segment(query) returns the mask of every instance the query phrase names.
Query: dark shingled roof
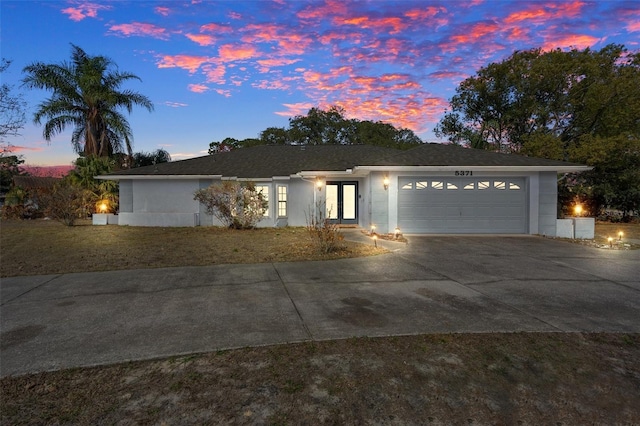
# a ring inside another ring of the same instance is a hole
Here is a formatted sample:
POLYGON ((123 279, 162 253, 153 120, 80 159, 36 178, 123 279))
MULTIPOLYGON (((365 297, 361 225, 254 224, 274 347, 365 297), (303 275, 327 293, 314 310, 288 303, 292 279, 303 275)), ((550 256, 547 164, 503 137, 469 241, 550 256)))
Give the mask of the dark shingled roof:
POLYGON ((359 166, 543 166, 581 166, 572 163, 528 157, 514 154, 502 154, 481 150, 434 143, 422 145, 406 151, 369 145, 319 145, 307 146, 285 145, 264 145, 213 154, 207 156, 114 172, 109 174, 114 176, 217 175, 251 179, 293 175, 302 171, 343 171, 359 166))
POLYGON ((367 166, 449 166, 510 166, 514 167, 521 166, 582 166, 574 163, 531 157, 515 154, 506 154, 477 149, 466 148, 450 144, 428 143, 412 149, 398 153, 390 157, 382 158, 367 166))
POLYGON ((196 158, 160 164, 111 173, 111 175, 125 176, 150 175, 214 175, 231 176, 241 178, 269 178, 275 176, 287 176, 295 174, 301 171, 313 171, 317 170, 332 171, 342 171, 361 165, 373 162, 377 159, 398 153, 397 149, 380 147, 369 145, 322 145, 306 146, 284 145, 263 145, 253 147, 234 150, 196 158))

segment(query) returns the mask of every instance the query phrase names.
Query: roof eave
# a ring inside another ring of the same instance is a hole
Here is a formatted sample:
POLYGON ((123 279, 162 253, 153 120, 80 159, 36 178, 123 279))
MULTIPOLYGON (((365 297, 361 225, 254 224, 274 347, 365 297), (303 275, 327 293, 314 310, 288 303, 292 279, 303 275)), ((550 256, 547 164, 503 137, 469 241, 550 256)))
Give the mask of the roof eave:
POLYGON ((168 178, 180 180, 183 179, 221 179, 223 175, 183 175, 161 174, 155 175, 103 175, 95 176, 94 178, 102 180, 153 180, 166 179, 168 178))
POLYGON ((527 172, 550 171, 561 173, 571 173, 591 170, 593 167, 579 165, 537 166, 470 166, 458 165, 456 166, 357 166, 356 169, 372 171, 394 172, 411 171, 425 172, 442 171, 457 171, 461 170, 476 171, 505 172, 527 172))

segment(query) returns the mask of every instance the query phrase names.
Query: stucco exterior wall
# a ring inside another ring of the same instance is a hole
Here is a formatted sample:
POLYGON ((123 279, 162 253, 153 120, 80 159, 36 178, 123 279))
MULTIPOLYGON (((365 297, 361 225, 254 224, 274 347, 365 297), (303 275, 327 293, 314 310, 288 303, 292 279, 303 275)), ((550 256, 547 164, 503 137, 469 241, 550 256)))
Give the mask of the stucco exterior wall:
MULTIPOLYGON (((393 179, 390 175, 390 184, 389 189, 385 190, 383 184, 385 173, 379 172, 372 172, 369 177, 369 190, 371 217, 371 223, 366 227, 369 228, 375 224, 377 233, 386 233, 390 232, 389 229, 393 229, 396 227, 390 228, 389 211, 389 193, 394 190, 397 191, 397 178, 393 179), (394 188, 392 187, 391 182, 395 180, 394 188)), ((394 204, 394 209, 398 209, 394 204)))
POLYGON ((539 182, 538 215, 538 234, 550 236, 556 236, 557 214, 557 172, 539 172, 539 182))
POLYGON ((196 226, 199 222, 199 203, 193 199, 193 195, 199 186, 199 181, 195 179, 177 180, 165 179, 157 180, 124 180, 120 182, 120 197, 125 200, 124 207, 121 203, 118 225, 145 226, 196 226))

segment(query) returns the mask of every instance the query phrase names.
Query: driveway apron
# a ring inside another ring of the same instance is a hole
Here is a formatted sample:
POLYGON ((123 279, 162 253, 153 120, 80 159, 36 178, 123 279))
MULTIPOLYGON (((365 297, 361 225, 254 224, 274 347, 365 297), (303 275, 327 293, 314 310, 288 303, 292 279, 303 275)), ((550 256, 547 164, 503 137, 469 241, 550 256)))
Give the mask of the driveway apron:
MULTIPOLYGON (((486 236, 480 237, 440 236, 409 236, 409 244, 378 241, 392 252, 371 257, 330 261, 172 268, 5 278, 0 282, 0 372, 2 376, 253 346, 353 337, 462 332, 546 332, 551 331, 640 332, 640 251, 613 251, 597 249, 539 237, 486 236)), ((360 232, 345 233, 349 239, 370 243, 360 232)))

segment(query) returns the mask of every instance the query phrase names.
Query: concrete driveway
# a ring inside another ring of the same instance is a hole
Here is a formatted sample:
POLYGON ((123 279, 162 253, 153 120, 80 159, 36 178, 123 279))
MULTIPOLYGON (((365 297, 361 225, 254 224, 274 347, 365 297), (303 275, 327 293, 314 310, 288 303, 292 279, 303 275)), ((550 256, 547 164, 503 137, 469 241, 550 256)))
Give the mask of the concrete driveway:
MULTIPOLYGON (((640 251, 607 251, 539 237, 493 237, 428 236, 411 238, 408 244, 379 241, 393 252, 373 257, 333 261, 193 267, 5 278, 0 282, 0 376, 259 345, 353 337, 460 332, 575 331, 640 332, 640 251)), ((347 232, 347 238, 372 243, 359 232, 347 232)))

